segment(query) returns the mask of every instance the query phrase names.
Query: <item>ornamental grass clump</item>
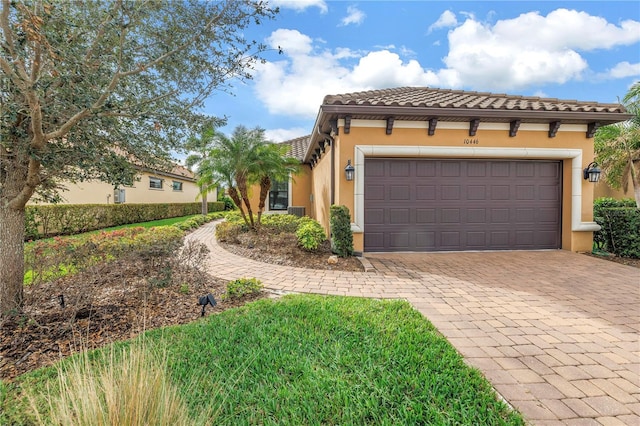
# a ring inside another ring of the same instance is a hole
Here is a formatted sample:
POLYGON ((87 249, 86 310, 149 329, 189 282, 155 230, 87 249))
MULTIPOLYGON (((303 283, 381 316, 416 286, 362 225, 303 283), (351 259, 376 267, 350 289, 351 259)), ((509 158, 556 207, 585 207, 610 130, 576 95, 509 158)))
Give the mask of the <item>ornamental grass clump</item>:
POLYGON ((104 351, 92 357, 87 351, 57 366, 57 381, 47 388, 45 395, 29 394, 28 398, 38 424, 91 425, 191 425, 200 423, 190 417, 186 404, 181 397, 176 386, 171 383, 167 369, 167 359, 147 348, 142 344, 133 344, 126 348, 104 351))

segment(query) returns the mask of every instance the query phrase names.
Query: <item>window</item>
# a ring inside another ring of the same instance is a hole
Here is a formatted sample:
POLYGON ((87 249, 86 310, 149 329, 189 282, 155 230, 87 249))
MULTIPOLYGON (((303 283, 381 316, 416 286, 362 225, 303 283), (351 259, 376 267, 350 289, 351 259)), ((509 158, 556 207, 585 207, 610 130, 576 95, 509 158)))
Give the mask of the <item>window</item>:
POLYGON ((162 189, 163 187, 163 179, 158 178, 154 177, 150 177, 149 184, 149 188, 152 189, 162 189))
POLYGON ((172 183, 172 187, 173 191, 182 191, 183 183, 178 181, 173 181, 172 183))
POLYGON ((269 194, 269 210, 287 210, 288 206, 288 181, 273 181, 269 194))

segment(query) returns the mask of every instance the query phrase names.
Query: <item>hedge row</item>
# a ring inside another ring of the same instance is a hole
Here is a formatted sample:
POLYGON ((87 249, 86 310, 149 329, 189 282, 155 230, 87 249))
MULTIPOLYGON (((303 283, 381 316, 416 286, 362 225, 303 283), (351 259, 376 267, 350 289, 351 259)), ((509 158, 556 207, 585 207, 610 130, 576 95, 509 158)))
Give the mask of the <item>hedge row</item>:
POLYGON ((616 200, 609 198, 602 198, 594 201, 594 219, 601 227, 600 231, 594 233, 594 241, 599 249, 602 249, 621 257, 640 258, 640 209, 636 208, 635 200, 616 200))
MULTIPOLYGON (((74 205, 35 205, 26 207, 25 228, 25 240, 32 240, 59 235, 70 235, 100 229, 129 224, 197 214, 201 213, 201 203, 160 203, 158 204, 112 204, 108 205, 98 204, 74 205)), ((209 202, 208 207, 210 212, 222 211, 226 208, 223 202, 209 202)))

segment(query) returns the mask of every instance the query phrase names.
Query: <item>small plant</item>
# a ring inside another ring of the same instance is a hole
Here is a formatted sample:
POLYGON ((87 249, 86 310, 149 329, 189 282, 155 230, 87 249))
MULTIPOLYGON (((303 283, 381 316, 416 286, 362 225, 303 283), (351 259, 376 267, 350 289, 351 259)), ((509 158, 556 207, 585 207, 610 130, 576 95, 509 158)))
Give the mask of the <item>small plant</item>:
POLYGON ((185 295, 189 294, 189 285, 186 283, 182 283, 179 290, 180 293, 185 295))
POLYGON ((215 231, 216 238, 220 241, 224 242, 237 243, 239 242, 238 237, 242 231, 242 225, 236 223, 234 222, 226 221, 221 223, 217 224, 215 231))
POLYGON ((155 355, 141 344, 135 344, 120 352, 113 349, 97 356, 101 362, 97 364, 92 361, 87 351, 58 367, 58 389, 44 396, 49 404, 43 404, 38 402, 42 396, 29 395, 31 406, 39 424, 46 424, 48 420, 53 424, 90 424, 94 425, 119 424, 185 425, 194 424, 194 419, 189 417, 187 406, 180 396, 176 387, 169 380, 166 357, 155 355))
POLYGON ((227 285, 227 290, 223 297, 225 299, 240 299, 248 295, 259 294, 263 288, 262 282, 255 278, 241 278, 229 282, 227 285))
POLYGON ((306 250, 313 251, 317 249, 326 239, 326 235, 321 225, 316 221, 312 219, 301 221, 301 223, 296 231, 296 236, 298 240, 298 244, 306 250))
POLYGON ((350 223, 351 223, 349 211, 347 207, 343 205, 332 205, 330 211, 330 224, 332 236, 332 251, 340 257, 348 257, 353 255, 353 236, 350 223))

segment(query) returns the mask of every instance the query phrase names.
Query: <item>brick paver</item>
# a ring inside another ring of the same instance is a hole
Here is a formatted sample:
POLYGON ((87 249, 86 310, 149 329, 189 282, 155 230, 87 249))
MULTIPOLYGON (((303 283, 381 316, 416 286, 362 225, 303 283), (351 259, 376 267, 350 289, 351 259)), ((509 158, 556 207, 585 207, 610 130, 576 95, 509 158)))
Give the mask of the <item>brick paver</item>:
POLYGON ((323 271, 263 264, 231 254, 218 246, 214 236, 215 223, 209 223, 188 236, 208 245, 211 250, 208 266, 212 275, 229 280, 241 277, 257 277, 268 288, 279 291, 406 299, 441 331, 471 365, 483 372, 502 396, 522 413, 531 424, 640 425, 640 272, 635 268, 565 251, 526 251, 504 252, 367 254, 364 263, 372 266, 365 272, 323 271))

